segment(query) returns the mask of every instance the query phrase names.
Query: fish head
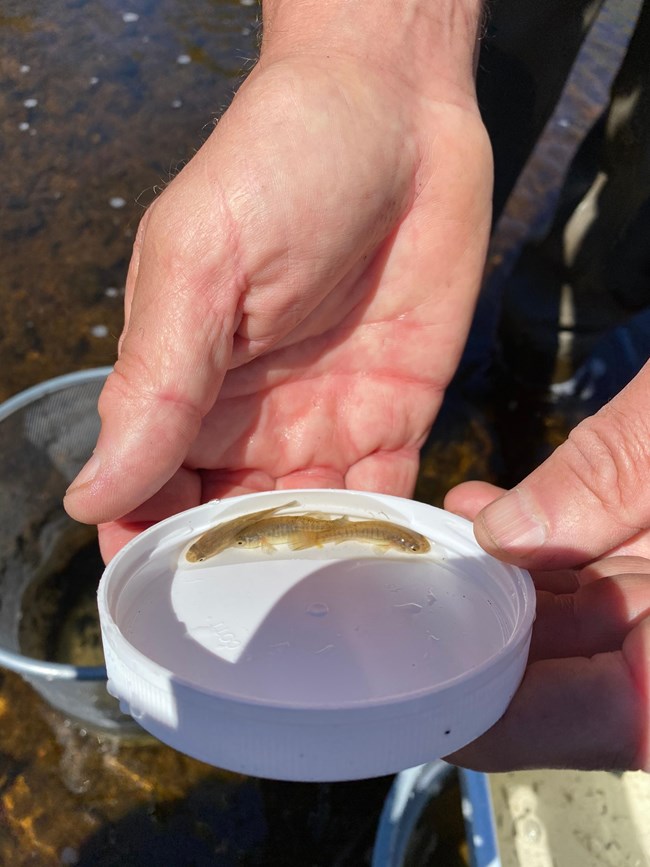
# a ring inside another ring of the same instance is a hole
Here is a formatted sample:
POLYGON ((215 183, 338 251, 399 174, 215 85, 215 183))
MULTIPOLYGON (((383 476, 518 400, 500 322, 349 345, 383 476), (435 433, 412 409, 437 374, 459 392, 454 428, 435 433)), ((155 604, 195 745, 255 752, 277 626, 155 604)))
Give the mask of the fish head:
POLYGON ((220 553, 228 547, 229 541, 227 538, 217 540, 211 539, 209 545, 202 540, 198 540, 190 546, 186 553, 186 560, 191 563, 202 562, 220 553))
POLYGON ((202 562, 205 558, 197 547, 196 545, 192 545, 187 551, 185 557, 187 561, 191 563, 202 562))
POLYGON ((402 534, 397 541, 397 547, 401 550, 408 553, 424 553, 430 550, 430 545, 428 541, 424 536, 407 534, 402 534))

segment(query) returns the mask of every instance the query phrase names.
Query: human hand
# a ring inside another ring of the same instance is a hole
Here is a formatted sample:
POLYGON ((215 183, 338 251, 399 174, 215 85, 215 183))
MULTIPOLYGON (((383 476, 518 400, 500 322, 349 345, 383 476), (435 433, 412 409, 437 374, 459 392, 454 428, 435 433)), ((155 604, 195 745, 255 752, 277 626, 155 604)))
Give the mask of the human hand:
MULTIPOLYGON (((348 51, 338 25, 336 47, 329 47, 322 27, 317 51, 302 37, 286 48, 277 18, 267 50, 205 145, 145 214, 137 238, 126 286, 125 321, 117 362, 98 403, 103 425, 94 456, 67 494, 66 509, 78 520, 100 524, 100 539, 106 560, 145 525, 209 499, 262 489, 341 486, 409 495, 416 477, 419 452, 462 351, 480 280, 490 221, 491 164, 489 147, 474 100, 470 61, 464 55, 457 81, 447 80, 443 89, 433 67, 427 77, 365 52, 361 33, 348 51)), ((394 53, 398 46, 391 31, 383 40, 394 53)))
POLYGON ((449 758, 451 762, 485 771, 511 770, 529 767, 565 767, 579 769, 650 769, 650 523, 649 448, 650 364, 601 412, 581 424, 554 454, 508 494, 486 483, 466 483, 449 492, 444 506, 474 521, 476 537, 486 550, 500 559, 539 571, 532 571, 537 590, 537 612, 526 675, 505 714, 488 732, 449 758))

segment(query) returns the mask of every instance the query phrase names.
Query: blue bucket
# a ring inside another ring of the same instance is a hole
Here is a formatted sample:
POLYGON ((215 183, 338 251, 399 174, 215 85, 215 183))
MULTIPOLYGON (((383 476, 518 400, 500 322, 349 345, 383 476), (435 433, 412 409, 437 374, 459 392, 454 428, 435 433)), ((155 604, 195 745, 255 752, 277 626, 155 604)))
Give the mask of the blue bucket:
MULTIPOLYGON (((403 867, 411 839, 419 819, 430 801, 440 796, 453 777, 458 774, 462 800, 461 804, 471 867, 500 867, 496 831, 487 775, 455 767, 442 760, 437 760, 430 763, 406 770, 396 775, 383 806, 373 849, 372 867, 403 867)), ((431 836, 436 835, 436 829, 431 827, 431 836)))

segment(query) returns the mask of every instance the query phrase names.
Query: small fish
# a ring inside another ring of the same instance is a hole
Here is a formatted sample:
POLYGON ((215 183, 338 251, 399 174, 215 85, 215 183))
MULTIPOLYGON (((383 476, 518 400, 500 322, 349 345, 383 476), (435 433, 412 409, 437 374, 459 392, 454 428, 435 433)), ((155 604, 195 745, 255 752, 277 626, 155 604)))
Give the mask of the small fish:
POLYGON ((331 542, 337 544, 349 541, 366 542, 377 548, 386 550, 390 548, 409 553, 427 553, 430 549, 430 542, 426 537, 416 532, 389 521, 374 520, 358 520, 336 523, 332 522, 331 526, 319 531, 318 538, 319 545, 331 542))
POLYGON ((247 514, 219 524, 199 536, 190 546, 185 555, 187 561, 192 563, 201 562, 216 555, 232 545, 235 535, 241 530, 251 524, 284 509, 298 505, 296 500, 282 505, 252 513, 247 514))
POLYGON ((297 551, 312 547, 321 547, 327 543, 339 544, 347 541, 366 542, 380 549, 394 549, 409 553, 424 553, 430 551, 430 543, 424 536, 392 522, 381 520, 350 520, 347 516, 328 518, 320 512, 266 517, 244 527, 234 536, 233 545, 246 548, 259 548, 271 553, 277 544, 286 544, 293 550, 297 551))
POLYGON ((320 513, 309 513, 289 515, 275 516, 263 518, 248 525, 238 532, 233 539, 232 545, 245 548, 261 548, 267 552, 273 552, 277 544, 285 544, 294 550, 301 550, 308 547, 320 546, 319 534, 326 532, 341 524, 349 522, 347 517, 328 518, 320 513))

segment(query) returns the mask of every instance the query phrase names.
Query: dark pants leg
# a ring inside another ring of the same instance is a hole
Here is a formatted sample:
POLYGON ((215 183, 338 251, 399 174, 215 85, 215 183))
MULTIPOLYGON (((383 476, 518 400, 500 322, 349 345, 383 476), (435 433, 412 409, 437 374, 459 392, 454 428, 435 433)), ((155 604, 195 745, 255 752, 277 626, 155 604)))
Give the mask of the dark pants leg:
MULTIPOLYGON (((612 88, 610 105, 579 150, 570 169, 553 225, 544 239, 525 248, 505 288, 501 336, 507 368, 515 370, 522 381, 544 388, 552 379, 569 377, 585 360, 605 333, 642 312, 650 303, 650 3, 645 2, 622 66, 612 88)), ((637 371, 630 369, 627 378, 637 371)))
POLYGON ((493 0, 488 5, 487 30, 481 46, 477 82, 479 105, 493 146, 495 165, 494 215, 498 217, 512 188, 557 102, 579 49, 601 5, 604 0, 493 0))
POLYGON ((577 331, 583 330, 588 337, 609 323, 617 324, 650 303, 650 3, 645 1, 625 59, 612 88, 612 99, 605 119, 601 155, 596 178, 587 196, 595 202, 593 208, 585 209, 592 219, 586 225, 577 214, 572 216, 572 226, 576 237, 571 244, 565 230, 569 276, 578 313, 577 331))

